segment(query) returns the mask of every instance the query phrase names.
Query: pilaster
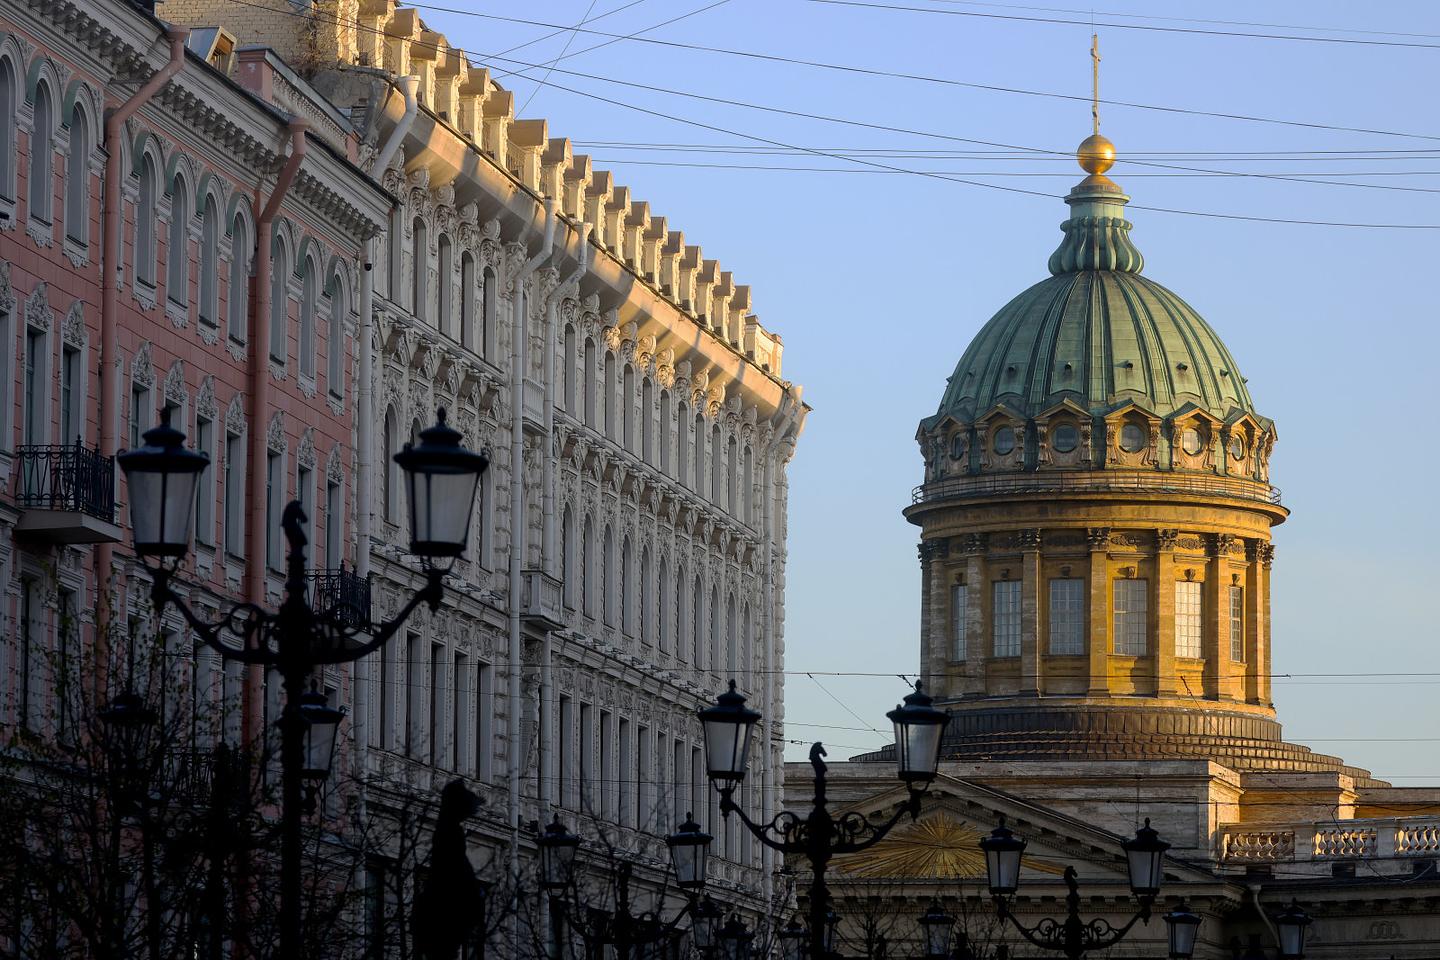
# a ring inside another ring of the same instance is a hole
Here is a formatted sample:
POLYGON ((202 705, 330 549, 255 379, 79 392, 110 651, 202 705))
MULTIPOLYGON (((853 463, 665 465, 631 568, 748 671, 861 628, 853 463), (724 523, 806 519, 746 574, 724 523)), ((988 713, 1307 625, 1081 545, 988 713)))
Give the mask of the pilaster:
POLYGON ((1087 528, 1086 538, 1089 551, 1088 594, 1088 608, 1089 628, 1087 632, 1089 659, 1089 696, 1105 696, 1109 693, 1108 660, 1110 648, 1108 592, 1109 588, 1108 551, 1110 527, 1087 528))
POLYGON ((972 534, 965 537, 962 545, 966 556, 966 587, 967 593, 966 616, 966 638, 967 642, 964 689, 967 695, 982 697, 986 695, 987 663, 990 652, 990 643, 984 628, 988 578, 988 564, 986 558, 987 541, 985 534, 972 534))
POLYGON ((1024 696, 1039 696, 1042 688, 1040 645, 1040 562, 1041 530, 1027 529, 1018 532, 1018 541, 1022 551, 1021 640, 1021 668, 1019 680, 1019 695, 1024 696))
POLYGON ((1254 703, 1269 703, 1269 672, 1267 644, 1265 643, 1268 584, 1268 566, 1264 558, 1270 554, 1269 545, 1259 540, 1249 540, 1246 544, 1248 565, 1246 575, 1244 606, 1245 612, 1245 646, 1247 681, 1245 695, 1247 700, 1254 703))
POLYGON ((1210 539, 1210 554, 1204 592, 1203 651, 1206 659, 1204 677, 1205 696, 1209 699, 1233 698, 1234 690, 1232 682, 1233 666, 1230 655, 1230 629, 1229 606, 1230 568, 1228 554, 1235 537, 1230 534, 1217 534, 1210 539))
POLYGON ((1175 660, 1175 594, 1174 551, 1179 531, 1166 529, 1156 531, 1156 550, 1154 566, 1154 585, 1150 591, 1153 602, 1152 634, 1155 639, 1154 661, 1155 667, 1155 691, 1158 696, 1174 696, 1180 692, 1175 660))

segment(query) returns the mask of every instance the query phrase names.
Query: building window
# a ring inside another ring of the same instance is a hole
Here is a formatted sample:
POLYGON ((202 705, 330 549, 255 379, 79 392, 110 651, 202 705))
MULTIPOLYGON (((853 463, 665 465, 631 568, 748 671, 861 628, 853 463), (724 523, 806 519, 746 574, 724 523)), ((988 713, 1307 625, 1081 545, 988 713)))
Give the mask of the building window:
POLYGON ((968 588, 964 583, 953 585, 951 589, 951 636, 952 642, 950 659, 957 662, 966 660, 967 655, 968 588))
POLYGON ((177 175, 172 185, 171 216, 167 249, 167 296, 170 302, 182 306, 188 305, 188 229, 189 221, 188 188, 183 178, 177 175))
MULTIPOLYGON (((214 487, 214 469, 206 469, 201 472, 196 488, 197 493, 196 514, 196 538, 199 543, 213 546, 215 530, 214 515, 215 496, 214 487)), ((195 432, 195 448, 214 460, 214 423, 204 416, 197 416, 195 432)))
POLYGON ((452 292, 453 285, 451 275, 453 258, 451 242, 448 237, 442 234, 438 241, 438 325, 441 332, 448 336, 455 337, 455 331, 452 326, 453 321, 452 292))
POLYGON ((397 523, 399 488, 398 465, 394 464, 393 457, 398 450, 398 423, 395 407, 389 406, 386 411, 383 429, 383 460, 379 471, 382 517, 386 522, 397 523))
POLYGON ((1119 655, 1144 656, 1148 651, 1148 579, 1119 579, 1114 582, 1114 652, 1119 655))
POLYGON ((660 393, 657 430, 658 434, 658 469, 664 474, 670 474, 670 463, 671 397, 669 391, 662 389, 660 393))
POLYGON ((44 385, 47 379, 45 367, 45 345, 46 337, 44 332, 27 327, 25 333, 24 400, 22 443, 28 445, 45 443, 44 385))
POLYGON ((67 346, 62 350, 60 383, 61 421, 60 442, 64 444, 79 443, 82 439, 83 431, 82 427, 80 402, 82 382, 81 355, 79 350, 67 346))
POLYGON ((464 348, 475 350, 474 330, 476 303, 476 279, 474 258, 469 251, 462 253, 460 272, 460 322, 459 341, 464 348))
POLYGON ((271 358, 283 365, 286 361, 288 332, 288 281, 290 272, 288 248, 282 236, 276 235, 272 248, 269 353, 271 358))
POLYGON ((567 696, 562 694, 559 698, 557 714, 558 724, 556 751, 557 763, 556 780, 557 784, 556 797, 558 804, 562 806, 570 806, 572 785, 574 781, 573 768, 573 709, 572 700, 567 696))
POLYGON ((428 305, 427 268, 428 241, 425 223, 419 218, 415 218, 413 222, 412 277, 410 304, 414 316, 421 322, 425 322, 428 305))
POLYGON ((474 747, 472 737, 472 721, 474 678, 466 654, 457 651, 454 655, 452 669, 453 695, 452 729, 452 767, 459 773, 473 774, 474 747))
POLYGON ((1021 581, 996 581, 993 585, 992 625, 993 647, 993 656, 997 658, 1019 656, 1021 652, 1021 581))
POLYGON ((306 518, 304 525, 307 541, 312 544, 316 543, 313 534, 315 524, 313 478, 313 471, 302 465, 297 467, 295 498, 299 503, 306 518))
POLYGON ((574 515, 568 503, 563 510, 561 525, 561 539, 560 556, 563 602, 567 608, 574 609, 576 604, 576 586, 577 564, 575 554, 577 548, 574 515))
POLYGON ((494 351, 492 340, 496 326, 496 290, 497 280, 495 271, 487 265, 482 272, 482 292, 480 326, 478 333, 478 349, 482 356, 490 357, 494 351))
POLYGON ((1239 585, 1230 585, 1229 590, 1230 648, 1231 659, 1237 662, 1245 662, 1245 627, 1244 604, 1244 588, 1239 585))
POLYGON ((1197 659, 1203 657, 1202 636, 1202 583, 1194 581, 1178 581, 1175 585, 1175 634, 1176 656, 1186 658, 1197 659))
POLYGON ((348 290, 343 276, 338 273, 332 276, 329 290, 330 302, 329 321, 327 333, 327 386, 332 397, 340 398, 344 396, 345 342, 345 321, 349 313, 348 300, 348 290))
POLYGON ((430 766, 454 766, 446 758, 446 745, 442 739, 447 726, 444 715, 444 695, 446 684, 444 674, 444 661, 445 649, 443 644, 432 643, 430 648, 429 673, 427 742, 428 762, 430 766))
POLYGON ((31 218, 45 224, 51 223, 53 212, 53 196, 54 112, 48 83, 41 81, 37 86, 34 99, 33 124, 30 142, 30 161, 28 185, 29 213, 31 218))
POLYGON ((636 452, 636 445, 634 433, 634 416, 632 407, 634 403, 635 385, 635 375, 634 368, 626 363, 622 376, 622 392, 619 405, 619 411, 621 419, 621 428, 623 447, 632 453, 636 452))
POLYGON ((297 352, 299 359, 299 369, 302 376, 313 378, 316 372, 316 357, 315 317, 318 299, 319 267, 314 261, 307 258, 305 263, 300 306, 297 352))
POLYGON ((269 566, 274 570, 281 570, 283 561, 279 533, 279 522, 282 509, 281 499, 284 495, 283 476, 281 469, 282 454, 272 451, 267 452, 265 504, 266 556, 269 566))
POLYGON ((405 650, 406 695, 408 700, 406 705, 403 744, 405 756, 418 759, 423 746, 425 714, 424 694, 426 690, 424 668, 428 661, 424 653, 424 645, 421 635, 408 632, 405 650))
POLYGON ((10 58, 0 58, 0 196, 7 200, 15 200, 15 159, 18 153, 16 140, 17 86, 15 70, 10 58))
POLYGON ((1049 653, 1059 655, 1075 655, 1084 653, 1084 580, 1077 578, 1056 578, 1049 581, 1049 653))
POLYGON ((149 429, 151 417, 150 389, 145 385, 140 383, 132 382, 131 393, 130 430, 130 449, 137 449, 143 445, 143 433, 149 429))
POLYGON ((477 778, 488 783, 493 777, 494 733, 494 670, 489 664, 481 662, 477 664, 475 687, 476 707, 475 745, 476 754, 475 769, 477 778))
POLYGON ((249 244, 245 221, 237 214, 232 224, 231 256, 227 289, 227 316, 228 334, 231 340, 244 345, 248 340, 248 323, 249 244))
POLYGON ((596 776, 594 750, 595 738, 593 726, 593 708, 589 703, 580 702, 578 712, 578 775, 581 809, 592 815, 596 812, 595 795, 596 776))
POLYGON ((201 233, 199 257, 199 299, 197 314, 200 322, 213 329, 218 323, 219 216, 213 197, 206 195, 201 210, 201 233))
POLYGON ((606 438, 618 439, 616 423, 617 413, 615 378, 615 357, 613 352, 607 350, 604 355, 600 405, 603 412, 603 431, 606 438))
MULTIPOLYGON (((13 370, 17 368, 14 332, 15 314, 11 308, 0 303, 0 369, 13 370)), ((0 449, 10 450, 14 444, 13 425, 13 376, 0 383, 0 449)), ((0 81, 4 78, 5 61, 0 60, 0 81)), ((5 123, 5 119, 0 116, 0 127, 5 123)), ((0 88, 0 96, 5 92, 0 88)))
POLYGON ((136 281, 153 288, 155 284, 155 272, 156 254, 155 244, 157 173, 153 158, 147 154, 142 157, 139 176, 139 188, 135 216, 135 238, 134 249, 136 281))
POLYGON ((327 566, 331 568, 339 568, 343 562, 344 523, 343 490, 341 483, 333 480, 327 480, 326 489, 326 550, 327 566))
POLYGON ((89 210, 89 131, 85 112, 77 101, 71 112, 69 124, 69 154, 65 188, 65 228, 67 238, 82 246, 88 244, 89 210))
POLYGON ((42 658, 40 617, 42 608, 38 585, 33 579, 22 579, 20 585, 20 619, 18 661, 16 665, 16 719, 21 727, 30 728, 39 708, 35 695, 36 680, 42 658))
POLYGON ((223 547, 230 556, 238 558, 243 556, 244 501, 245 447, 243 435, 227 431, 225 445, 223 504, 223 547))

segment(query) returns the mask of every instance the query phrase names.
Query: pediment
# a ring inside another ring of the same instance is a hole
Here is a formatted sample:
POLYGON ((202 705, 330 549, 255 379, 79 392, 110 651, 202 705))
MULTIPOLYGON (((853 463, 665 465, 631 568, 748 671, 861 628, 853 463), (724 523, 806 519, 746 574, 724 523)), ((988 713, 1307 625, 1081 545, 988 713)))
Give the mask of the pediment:
POLYGON ((1025 418, 1013 408, 1003 403, 997 403, 982 416, 976 418, 976 424, 989 424, 997 420, 1016 425, 1025 423, 1025 418))
POLYGON ((1221 425, 1223 421, 1204 408, 1192 402, 1187 402, 1173 413, 1170 418, 1172 422, 1177 424, 1189 420, 1203 420, 1208 423, 1215 426, 1221 425))
POLYGON ((1163 419, 1159 414, 1132 399, 1124 399, 1111 406, 1103 412, 1104 419, 1108 422, 1113 422, 1127 413, 1133 413, 1144 417, 1153 422, 1158 423, 1163 419))
POLYGON ((1038 422, 1043 423, 1055 415, 1063 413, 1070 413, 1083 421, 1091 417, 1090 412, 1070 398, 1066 397, 1037 414, 1034 419, 1038 422))

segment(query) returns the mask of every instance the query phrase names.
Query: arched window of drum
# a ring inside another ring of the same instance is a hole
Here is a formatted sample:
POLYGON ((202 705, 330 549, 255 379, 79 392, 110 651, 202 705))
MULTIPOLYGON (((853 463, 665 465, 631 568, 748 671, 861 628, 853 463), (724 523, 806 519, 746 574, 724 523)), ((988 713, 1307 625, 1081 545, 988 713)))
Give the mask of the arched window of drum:
POLYGON ((622 633, 627 636, 634 636, 634 574, 632 544, 629 537, 625 536, 622 541, 618 591, 620 600, 619 607, 619 619, 622 633))
POLYGON ((18 153, 16 138, 17 92, 16 72, 10 58, 0 58, 0 195, 9 200, 15 200, 15 159, 18 153))
POLYGON ((461 345, 468 349, 475 350, 474 327, 477 296, 476 286, 477 280, 473 255, 468 250, 461 255, 460 281, 460 327, 458 338, 461 345))
POLYGON ((199 301, 197 308, 199 320, 212 328, 218 323, 219 219, 219 213, 213 196, 207 193, 201 205, 201 233, 199 257, 199 301))
POLYGON ((298 342, 297 348, 301 375, 314 378, 316 370, 316 358, 315 315, 318 303, 319 273, 319 265, 312 259, 307 258, 303 266, 302 293, 300 307, 298 342))
POLYGON ((584 522, 581 544, 580 572, 581 580, 582 607, 584 615, 594 618, 596 610, 597 574, 598 561, 595 548, 593 519, 587 516, 584 522))
POLYGON ((232 223, 231 236, 231 256, 227 286, 227 316, 228 334, 231 339, 241 344, 248 342, 248 332, 249 315, 248 306, 250 269, 249 260, 251 246, 244 217, 237 213, 232 223))
POLYGON ((397 510, 396 506, 399 492, 396 473, 398 468, 393 462, 393 455, 397 452, 398 430, 398 419, 395 408, 392 404, 386 408, 383 430, 382 469, 378 471, 381 483, 380 495, 383 519, 392 523, 396 521, 397 510))
POLYGON ((478 332, 478 349, 482 356, 493 357, 495 349, 494 342, 497 325, 497 289, 497 279, 494 269, 487 265, 482 272, 481 328, 478 332))
POLYGON ((689 429, 688 405, 682 400, 677 403, 676 428, 676 454, 677 478, 682 485, 689 485, 689 463, 690 459, 688 449, 689 429))
POLYGON ((573 609, 575 605, 577 567, 575 553, 577 547, 574 516, 571 508, 567 503, 562 514, 561 533, 561 572, 563 600, 567 607, 573 609))
POLYGON ((81 245, 88 244, 89 216, 90 156, 90 139, 87 115, 78 100, 72 109, 69 120, 69 152, 65 188, 65 201, 64 214, 66 235, 71 240, 81 245))
POLYGON ((451 242, 447 235, 441 234, 438 241, 437 275, 438 291, 438 325, 441 332, 448 336, 455 337, 452 297, 453 299, 453 254, 451 242))
POLYGON ((672 593, 667 559, 662 554, 657 565, 656 590, 658 602, 655 609, 658 645, 661 652, 667 652, 671 649, 672 632, 671 599, 672 593))
POLYGON ((428 304, 428 241, 427 230, 423 220, 418 217, 413 220, 412 241, 412 279, 410 295, 410 305, 413 315, 422 323, 427 320, 428 304))
POLYGON ((566 325, 564 333, 564 341, 560 363, 561 401, 566 411, 573 417, 579 413, 576 406, 576 384, 578 359, 577 355, 576 332, 573 325, 566 325))
POLYGON ((647 376, 642 383, 642 392, 640 409, 641 457, 648 464, 654 464, 653 436, 654 430, 654 394, 652 382, 647 376))
POLYGON ((642 546, 639 577, 639 601, 637 610, 639 633, 642 643, 649 644, 654 643, 653 630, 653 609, 652 604, 654 593, 652 578, 653 572, 649 545, 642 546))
POLYGON ((626 364, 623 371, 621 396, 619 407, 622 424, 623 444, 626 449, 632 453, 636 451, 636 445, 634 435, 634 424, 635 416, 633 408, 636 399, 635 392, 635 374, 632 365, 626 364))
POLYGON ((618 439, 617 424, 618 403, 616 397, 615 374, 615 360, 614 353, 607 350, 604 357, 604 367, 601 385, 602 395, 601 404, 604 421, 604 435, 611 439, 618 439))
POLYGON ((345 347, 345 321, 349 313, 348 291, 344 276, 338 271, 332 275, 328 290, 330 301, 329 319, 326 338, 327 362, 327 384, 330 394, 338 398, 343 396, 344 384, 343 380, 346 354, 345 347))
POLYGON ((596 362, 596 347, 593 339, 585 340, 583 364, 581 368, 580 386, 584 394, 584 423, 592 428, 596 426, 596 407, 597 391, 595 382, 597 373, 596 362))
POLYGON ((30 144, 30 161, 28 183, 29 216, 48 225, 53 218, 53 177, 54 131, 55 120, 52 97, 48 82, 41 80, 37 85, 34 98, 33 123, 30 144))
POLYGON ((732 593, 728 596, 725 610, 726 614, 725 623, 727 670, 731 677, 740 677, 742 666, 738 634, 739 626, 736 615, 736 596, 732 593))
POLYGON ((611 526, 607 524, 604 529, 603 538, 603 550, 601 561, 603 567, 601 580, 602 586, 601 604, 602 608, 602 619, 605 624, 613 626, 617 623, 616 565, 614 533, 611 526))
POLYGON ((153 287, 155 283, 156 252, 155 248, 156 200, 158 186, 157 171, 152 157, 147 154, 142 157, 139 175, 139 185, 135 216, 135 232, 134 251, 136 280, 153 287))
POLYGON ((189 249, 189 226, 190 214, 189 187, 182 175, 176 175, 172 183, 171 212, 166 257, 166 293, 170 302, 184 306, 188 305, 189 249))
POLYGON ((274 241, 272 258, 269 350, 271 358, 284 365, 286 358, 289 313, 288 306, 288 280, 291 271, 287 244, 283 236, 277 234, 274 241))

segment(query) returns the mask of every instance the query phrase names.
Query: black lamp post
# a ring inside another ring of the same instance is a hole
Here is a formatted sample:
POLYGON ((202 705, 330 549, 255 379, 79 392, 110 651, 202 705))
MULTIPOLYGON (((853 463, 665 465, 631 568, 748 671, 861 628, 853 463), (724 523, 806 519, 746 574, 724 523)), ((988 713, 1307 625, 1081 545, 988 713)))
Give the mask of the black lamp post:
POLYGON ((943 958, 949 955, 953 927, 955 922, 954 917, 946 913, 938 902, 933 903, 918 920, 921 927, 926 958, 943 958))
POLYGON ((908 787, 909 799, 887 822, 876 823, 854 812, 837 819, 827 810, 825 750, 822 744, 814 743, 809 756, 816 775, 811 812, 804 818, 784 810, 765 825, 752 821, 733 799, 734 790, 746 777, 752 732, 762 715, 746 706, 732 679, 714 705, 699 712, 705 743, 708 777, 720 794, 722 815, 736 813, 749 832, 765 845, 785 855, 805 855, 812 872, 808 907, 810 960, 821 960, 833 954, 836 918, 831 910, 826 871, 832 857, 864 850, 882 840, 907 812, 913 820, 919 813, 921 795, 936 776, 943 734, 950 715, 933 707, 920 682, 887 717, 895 724, 897 775, 908 787))
POLYGON ((720 933, 721 960, 750 960, 750 945, 753 939, 753 934, 737 914, 725 924, 720 933))
POLYGON ((1303 960, 1307 929, 1313 921, 1299 906, 1298 902, 1292 899, 1292 903, 1274 918, 1279 942, 1279 957, 1283 960, 1303 960))
POLYGON ((1089 952, 1105 949, 1123 940, 1137 922, 1149 923, 1152 907, 1163 878, 1163 856, 1169 845, 1150 827, 1148 818, 1133 838, 1121 843, 1126 855, 1131 891, 1139 904, 1138 910, 1123 927, 1116 928, 1101 917, 1085 922, 1080 915, 1081 900, 1074 867, 1066 867, 1064 878, 1068 890, 1065 920, 1043 918, 1034 928, 1026 928, 1011 912, 1006 898, 1018 890, 1021 859, 1026 843, 1004 826, 1003 817, 995 832, 978 842, 986 858, 988 882, 998 917, 1008 922, 1031 943, 1042 949, 1062 953, 1070 960, 1077 960, 1089 952))
POLYGON ((1191 912, 1183 900, 1176 908, 1162 917, 1167 926, 1169 953, 1170 960, 1190 960, 1193 956, 1199 927, 1202 922, 1202 918, 1191 912))
POLYGON ((612 916, 584 903, 575 888, 575 861, 583 840, 566 829, 557 816, 536 840, 540 855, 540 884, 550 895, 552 907, 565 917, 570 927, 579 933, 593 953, 602 954, 606 946, 613 947, 616 958, 630 960, 636 952, 670 941, 682 919, 690 915, 692 940, 698 949, 709 950, 719 941, 723 951, 723 932, 718 929, 721 911, 709 898, 699 898, 706 881, 709 847, 712 839, 688 813, 686 820, 666 841, 677 885, 686 896, 686 904, 669 922, 663 922, 656 911, 632 914, 630 887, 633 864, 621 861, 616 871, 616 907, 612 916))
POLYGON ((209 457, 183 447, 184 436, 167 421, 144 434, 145 445, 116 457, 127 479, 134 550, 154 576, 151 597, 158 617, 169 604, 177 609, 197 636, 224 658, 278 669, 287 697, 279 723, 281 732, 282 804, 279 953, 286 958, 302 956, 302 811, 314 802, 313 786, 307 801, 305 786, 328 778, 340 712, 329 708, 319 691, 306 692, 306 681, 318 666, 356 661, 384 645, 422 602, 436 611, 443 597, 443 577, 465 549, 476 487, 489 461, 460 445, 461 435, 446 424, 444 409, 438 410, 436 424, 421 433, 419 445, 408 445, 393 458, 406 473, 411 522, 411 551, 421 558, 427 584, 413 595, 395 618, 381 624, 355 623, 336 612, 313 609, 307 597, 305 513, 298 500, 286 505, 281 523, 288 545, 285 598, 277 611, 266 611, 253 603, 239 602, 214 621, 200 618, 170 586, 191 542, 196 487, 209 457), (226 633, 239 635, 239 648, 222 641, 226 633))
POLYGON ((807 930, 797 917, 792 916, 786 925, 777 932, 776 936, 779 942, 779 952, 780 960, 804 960, 806 951, 807 930))

